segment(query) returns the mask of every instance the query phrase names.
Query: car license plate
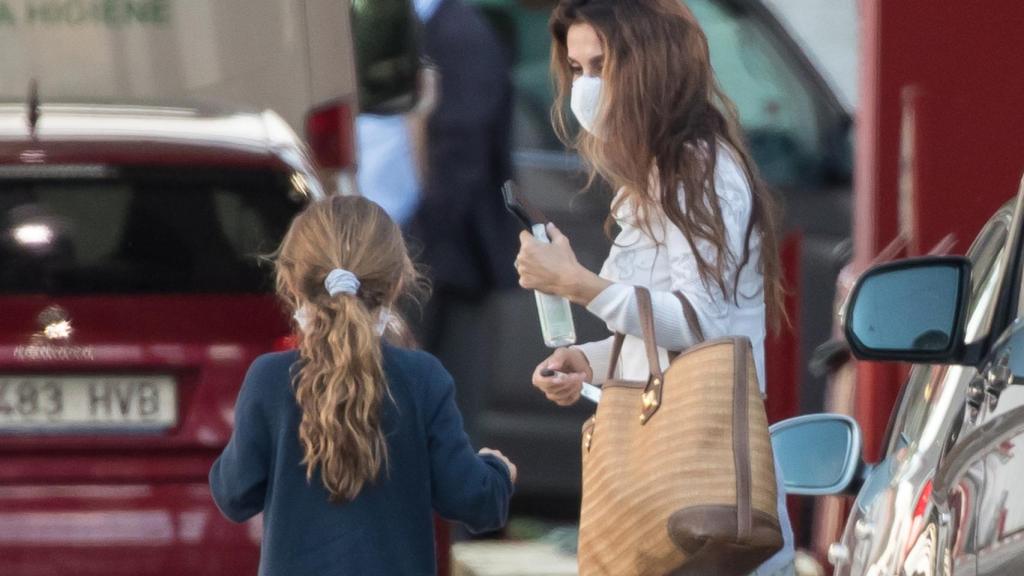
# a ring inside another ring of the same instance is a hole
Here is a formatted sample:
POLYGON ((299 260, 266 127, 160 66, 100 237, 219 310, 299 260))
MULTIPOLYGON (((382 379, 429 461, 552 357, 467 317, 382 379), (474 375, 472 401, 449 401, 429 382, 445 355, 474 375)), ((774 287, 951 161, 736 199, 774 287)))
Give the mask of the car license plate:
POLYGON ((0 376, 0 432, 85 432, 99 430, 122 431, 156 431, 175 426, 177 419, 177 391, 174 379, 168 376, 27 376, 0 376))

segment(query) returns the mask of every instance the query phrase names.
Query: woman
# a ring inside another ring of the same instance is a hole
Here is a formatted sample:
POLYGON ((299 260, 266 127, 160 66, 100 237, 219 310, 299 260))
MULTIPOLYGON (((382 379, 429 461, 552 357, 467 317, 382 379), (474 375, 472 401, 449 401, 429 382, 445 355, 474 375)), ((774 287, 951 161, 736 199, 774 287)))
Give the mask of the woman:
POLYGON ((399 297, 418 282, 399 228, 379 206, 363 198, 337 196, 311 205, 295 219, 280 248, 276 263, 278 293, 295 313, 299 329, 299 350, 260 356, 250 367, 236 404, 233 436, 210 472, 211 493, 220 509, 232 521, 241 522, 264 512, 260 575, 329 574, 435 574, 432 509, 477 531, 495 530, 505 523, 517 468, 498 452, 485 449, 474 455, 455 404, 452 378, 430 354, 401 349, 381 340, 389 325, 389 310, 399 297))
MULTIPOLYGON (((559 93, 552 113, 557 131, 590 164, 592 181, 601 177, 618 190, 612 202, 610 218, 621 228, 599 275, 579 265, 567 238, 549 224, 550 246, 523 232, 516 264, 522 287, 563 296, 604 320, 612 331, 626 334, 618 377, 645 381, 649 372, 633 285, 649 287, 653 297, 656 339, 665 366, 668 350, 684 350, 695 342, 673 290, 683 292, 694 305, 706 337, 743 335, 752 341, 762 394, 764 390, 764 346, 766 323, 777 326, 781 319, 783 293, 777 249, 774 201, 760 179, 740 134, 736 109, 718 86, 711 68, 707 40, 691 12, 678 0, 562 0, 551 17, 553 44, 551 65, 559 93), (574 139, 569 137, 565 100, 582 129, 574 139)), ((532 383, 558 405, 571 405, 579 399, 582 381, 600 383, 607 372, 612 338, 557 350, 536 367, 532 383)), ((784 508, 780 506, 788 546, 761 569, 765 573, 788 569, 792 556, 792 538, 784 508)))

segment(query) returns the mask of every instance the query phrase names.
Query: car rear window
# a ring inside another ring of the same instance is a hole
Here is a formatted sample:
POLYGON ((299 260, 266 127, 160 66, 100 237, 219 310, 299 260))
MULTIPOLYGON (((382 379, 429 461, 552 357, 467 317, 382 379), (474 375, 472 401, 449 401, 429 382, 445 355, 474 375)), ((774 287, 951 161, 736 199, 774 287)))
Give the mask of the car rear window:
POLYGON ((302 207, 305 197, 295 187, 302 182, 290 173, 268 168, 199 168, 190 166, 58 171, 41 170, 38 174, 0 173, 0 294, 252 293, 273 290, 271 268, 258 258, 276 249, 291 219, 302 207))

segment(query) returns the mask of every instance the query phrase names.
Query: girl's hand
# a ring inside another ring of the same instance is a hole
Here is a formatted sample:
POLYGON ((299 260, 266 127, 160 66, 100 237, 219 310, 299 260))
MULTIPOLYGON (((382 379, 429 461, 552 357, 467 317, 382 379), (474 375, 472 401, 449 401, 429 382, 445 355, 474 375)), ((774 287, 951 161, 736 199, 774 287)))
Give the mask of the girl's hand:
POLYGON ((584 354, 580 350, 572 348, 559 348, 552 355, 537 366, 534 372, 532 380, 533 385, 543 392, 548 399, 561 406, 570 406, 579 400, 583 382, 593 381, 593 374, 589 362, 584 354), (547 370, 552 370, 560 373, 552 376, 542 375, 547 370))
POLYGON ((483 448, 477 453, 481 455, 490 455, 496 457, 506 465, 509 471, 512 484, 514 485, 517 480, 517 467, 504 455, 500 451, 487 448, 483 448))

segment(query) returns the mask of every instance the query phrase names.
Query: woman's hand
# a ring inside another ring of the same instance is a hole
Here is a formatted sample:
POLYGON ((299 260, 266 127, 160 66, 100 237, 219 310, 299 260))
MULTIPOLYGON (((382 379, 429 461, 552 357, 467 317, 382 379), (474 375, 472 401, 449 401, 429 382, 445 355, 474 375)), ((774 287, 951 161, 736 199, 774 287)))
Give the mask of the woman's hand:
POLYGON ((539 241, 526 231, 520 234, 521 248, 515 263, 520 279, 520 285, 525 288, 565 297, 577 304, 586 305, 610 283, 580 265, 567 237, 561 233, 554 224, 548 223, 547 230, 550 244, 539 241))
POLYGON ((517 480, 517 467, 504 455, 500 451, 487 448, 483 448, 477 453, 481 455, 490 455, 496 457, 506 465, 509 471, 512 484, 515 484, 517 480))
POLYGON ((548 399, 561 406, 570 406, 579 400, 583 382, 592 382, 593 374, 589 362, 584 354, 580 350, 572 348, 559 348, 549 357, 538 365, 534 372, 532 380, 533 385, 542 391, 548 399), (548 369, 559 373, 551 376, 543 376, 548 369))

